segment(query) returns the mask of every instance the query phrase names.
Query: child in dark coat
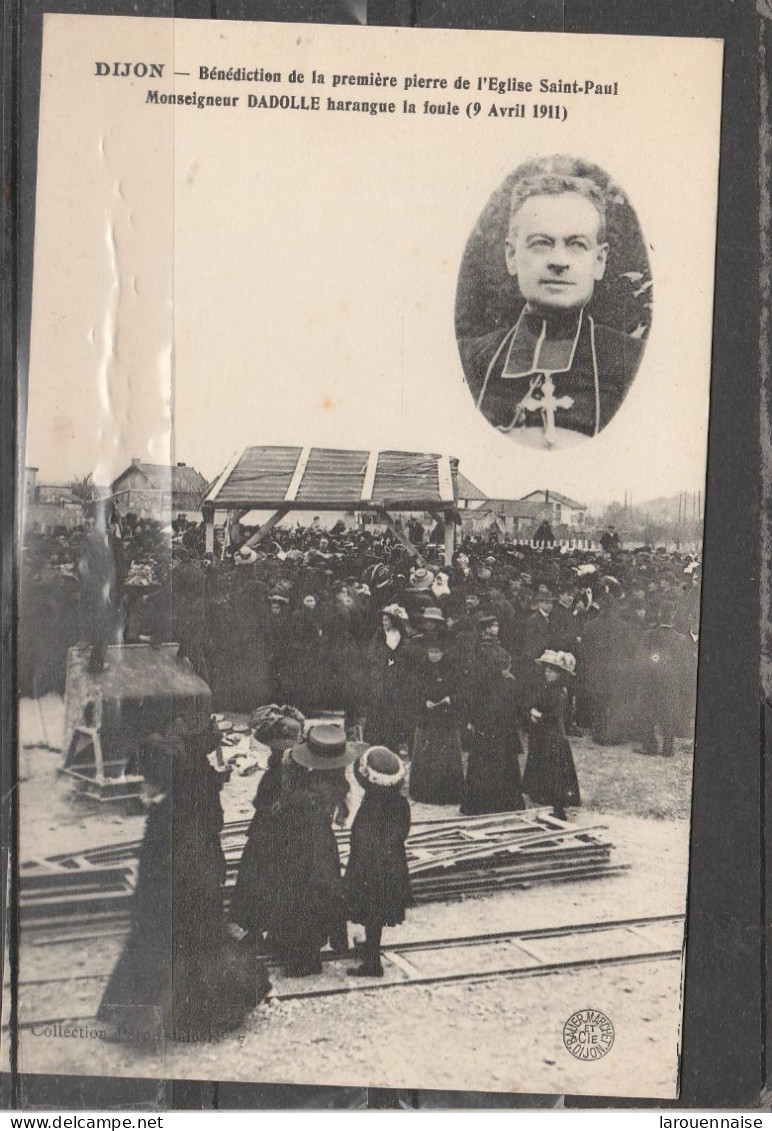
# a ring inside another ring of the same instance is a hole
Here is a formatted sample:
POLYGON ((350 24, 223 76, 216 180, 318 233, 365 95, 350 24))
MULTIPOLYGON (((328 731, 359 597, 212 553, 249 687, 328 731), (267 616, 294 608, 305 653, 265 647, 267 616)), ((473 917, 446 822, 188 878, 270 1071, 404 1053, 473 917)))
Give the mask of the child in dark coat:
POLYGON ((355 776, 364 789, 364 795, 352 825, 349 858, 345 876, 345 888, 349 918, 365 927, 362 965, 348 971, 357 976, 382 977, 383 971, 380 956, 382 928, 404 922, 406 908, 413 904, 405 846, 411 822, 410 805, 401 790, 406 768, 398 756, 383 746, 374 746, 365 752, 354 767, 355 776))

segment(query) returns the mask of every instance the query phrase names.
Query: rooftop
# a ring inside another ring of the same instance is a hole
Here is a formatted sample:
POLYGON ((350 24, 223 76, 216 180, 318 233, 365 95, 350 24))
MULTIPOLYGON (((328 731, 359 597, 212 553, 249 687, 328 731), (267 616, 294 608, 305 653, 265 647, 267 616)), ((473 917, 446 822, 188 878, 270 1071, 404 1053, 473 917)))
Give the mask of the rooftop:
POLYGON ((558 492, 550 490, 536 490, 523 497, 523 501, 530 501, 537 502, 543 505, 546 503, 554 503, 570 507, 576 509, 586 510, 587 506, 558 492))
POLYGON ((457 497, 456 485, 458 461, 448 456, 431 453, 303 447, 251 446, 239 453, 223 471, 207 494, 205 502, 218 508, 241 507, 260 509, 287 507, 294 509, 364 509, 381 507, 402 510, 452 505, 457 497))
POLYGON ((161 465, 142 462, 135 458, 129 467, 118 476, 111 486, 113 492, 119 491, 122 480, 130 473, 138 470, 147 480, 150 488, 161 491, 184 492, 204 494, 208 487, 208 482, 198 470, 183 463, 172 465, 161 465))
POLYGON ((464 475, 460 472, 457 473, 457 495, 459 499, 463 499, 469 501, 485 501, 488 497, 464 475))

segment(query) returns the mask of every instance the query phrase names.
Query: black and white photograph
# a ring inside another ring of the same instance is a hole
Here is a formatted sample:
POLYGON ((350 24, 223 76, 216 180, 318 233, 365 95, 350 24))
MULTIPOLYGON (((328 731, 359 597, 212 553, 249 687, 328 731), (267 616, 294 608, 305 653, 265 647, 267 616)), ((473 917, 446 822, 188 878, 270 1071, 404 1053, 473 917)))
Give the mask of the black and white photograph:
POLYGON ((58 15, 45 17, 28 404, 24 405, 18 611, 20 932, 13 1018, 22 1073, 660 1098, 677 1097, 701 596, 722 52, 719 41, 265 24, 58 15), (667 106, 700 87, 700 118, 667 119, 667 106))
POLYGON ((526 162, 511 175, 489 205, 471 237, 462 266, 457 301, 457 332, 464 373, 476 407, 491 425, 521 443, 549 450, 596 436, 617 414, 635 377, 651 321, 653 290, 645 247, 633 213, 623 194, 599 168, 565 154, 526 162), (496 327, 481 334, 473 332, 491 323, 496 327), (510 313, 515 295, 520 309, 510 313), (604 297, 600 291, 609 271, 604 297))

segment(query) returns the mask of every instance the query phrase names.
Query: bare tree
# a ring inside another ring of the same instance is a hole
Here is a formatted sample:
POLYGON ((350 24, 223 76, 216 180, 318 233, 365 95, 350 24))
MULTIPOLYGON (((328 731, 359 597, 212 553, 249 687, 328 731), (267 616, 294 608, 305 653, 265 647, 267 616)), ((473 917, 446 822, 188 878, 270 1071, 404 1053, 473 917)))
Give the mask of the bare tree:
POLYGON ((74 499, 79 502, 85 507, 96 498, 96 489, 93 480, 93 475, 90 473, 82 477, 76 477, 71 480, 68 485, 74 499))

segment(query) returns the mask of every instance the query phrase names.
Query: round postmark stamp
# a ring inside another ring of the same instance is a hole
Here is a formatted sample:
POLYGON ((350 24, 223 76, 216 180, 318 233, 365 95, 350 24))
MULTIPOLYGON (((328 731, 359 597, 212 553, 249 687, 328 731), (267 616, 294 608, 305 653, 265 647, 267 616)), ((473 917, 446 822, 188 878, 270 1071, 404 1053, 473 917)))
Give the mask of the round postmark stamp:
POLYGON ((615 1032, 613 1024, 603 1012, 590 1008, 575 1011, 566 1021, 563 1028, 563 1041, 568 1052, 577 1059, 584 1061, 595 1061, 604 1058, 612 1047, 615 1039, 615 1032))

